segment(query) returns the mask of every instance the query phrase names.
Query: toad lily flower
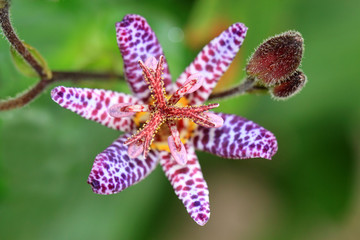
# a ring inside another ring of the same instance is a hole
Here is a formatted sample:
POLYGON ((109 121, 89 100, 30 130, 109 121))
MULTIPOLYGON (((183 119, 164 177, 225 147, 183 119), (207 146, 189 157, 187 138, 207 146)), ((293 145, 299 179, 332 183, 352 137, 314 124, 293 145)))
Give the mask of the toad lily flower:
POLYGON ((179 198, 183 203, 191 217, 200 225, 204 225, 208 220, 210 215, 208 188, 202 173, 194 150, 206 151, 221 157, 237 159, 258 158, 270 159, 278 151, 275 135, 258 125, 241 117, 229 114, 208 112, 219 104, 202 105, 208 98, 216 84, 228 67, 238 51, 245 37, 247 28, 242 23, 235 23, 208 44, 173 84, 169 73, 169 69, 161 47, 154 33, 144 18, 137 15, 126 15, 122 21, 116 24, 117 41, 124 61, 125 75, 134 96, 108 90, 58 87, 54 88, 51 93, 53 100, 63 107, 68 109, 87 119, 92 120, 111 128, 125 132, 106 149, 96 157, 88 181, 95 193, 102 194, 110 194, 117 193, 142 180, 160 164, 179 198))

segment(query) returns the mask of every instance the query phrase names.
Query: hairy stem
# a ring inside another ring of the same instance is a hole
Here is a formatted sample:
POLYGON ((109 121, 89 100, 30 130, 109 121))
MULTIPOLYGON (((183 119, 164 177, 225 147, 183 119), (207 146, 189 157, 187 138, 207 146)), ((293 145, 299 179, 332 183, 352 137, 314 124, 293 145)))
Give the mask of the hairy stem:
POLYGON ((34 99, 44 91, 49 84, 56 82, 71 81, 90 80, 88 79, 97 80, 122 79, 122 75, 118 75, 111 73, 103 73, 81 72, 68 72, 54 71, 52 78, 48 80, 44 79, 41 80, 36 84, 26 91, 17 96, 17 97, 6 100, 0 101, 0 111, 9 110, 21 107, 32 101, 34 99))
POLYGON ((48 82, 44 81, 39 81, 39 82, 27 91, 14 98, 8 99, 10 100, 2 101, 0 103, 0 111, 8 110, 18 108, 23 106, 30 102, 32 100, 36 98, 45 88, 48 84, 48 82))
POLYGON ((14 49, 15 49, 38 74, 40 78, 40 81, 28 90, 18 95, 17 97, 6 100, 0 100, 0 111, 9 110, 21 107, 25 105, 30 102, 43 92, 49 84, 57 82, 66 81, 76 81, 88 79, 99 80, 119 79, 123 79, 122 75, 111 73, 101 73, 85 72, 63 71, 52 71, 51 75, 46 74, 46 72, 43 67, 34 57, 23 43, 18 37, 15 32, 11 24, 9 17, 9 1, 5 0, 0 0, 0 25, 3 32, 5 36, 14 49))
POLYGON ((31 54, 16 34, 11 24, 9 17, 9 4, 10 3, 6 2, 4 7, 0 9, 0 22, 2 30, 5 36, 10 43, 16 50, 28 63, 33 69, 37 72, 41 79, 46 79, 47 77, 46 73, 45 73, 43 68, 39 63, 31 54))
POLYGON ((235 96, 240 95, 253 90, 256 88, 255 83, 255 79, 251 77, 247 77, 246 79, 239 84, 229 89, 216 93, 214 93, 210 95, 208 100, 219 99, 221 99, 235 96))

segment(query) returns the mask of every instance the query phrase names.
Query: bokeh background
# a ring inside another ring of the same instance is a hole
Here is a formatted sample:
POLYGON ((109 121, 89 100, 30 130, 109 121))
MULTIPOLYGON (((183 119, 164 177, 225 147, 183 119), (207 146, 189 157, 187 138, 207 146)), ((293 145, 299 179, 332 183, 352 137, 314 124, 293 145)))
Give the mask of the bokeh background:
MULTIPOLYGON (((267 37, 292 29, 300 31, 303 35, 306 47, 302 68, 308 77, 308 83, 301 93, 285 102, 274 101, 268 96, 247 95, 221 101, 220 111, 241 115, 256 122, 275 133, 280 149, 271 162, 263 159, 237 160, 222 159, 206 153, 198 153, 203 172, 209 186, 212 214, 209 222, 202 228, 190 218, 159 167, 144 181, 116 195, 102 196, 94 194, 86 181, 95 157, 117 138, 119 133, 78 116, 60 107, 50 99, 49 90, 29 105, 21 109, 0 113, 0 239, 56 240, 71 239, 241 239, 248 240, 311 239, 320 240, 331 239, 360 239, 360 78, 359 62, 360 50, 359 14, 360 0, 290 0, 199 0, 195 1, 159 0, 148 1, 144 0, 93 1, 83 0, 13 0, 11 10, 12 22, 21 38, 41 52, 52 70, 88 70, 122 72, 122 60, 116 43, 114 23, 121 20, 125 14, 134 13, 144 15, 156 33, 164 49, 174 79, 180 74, 206 43, 234 22, 244 22, 249 28, 247 37, 233 65, 221 82, 218 89, 225 88, 239 82, 243 78, 246 61, 253 49, 267 37)), ((35 83, 37 79, 22 76, 11 62, 8 44, 3 37, 0 41, 0 98, 14 96, 35 83)), ((67 85, 128 91, 126 83, 114 81, 85 81, 80 83, 67 85)))

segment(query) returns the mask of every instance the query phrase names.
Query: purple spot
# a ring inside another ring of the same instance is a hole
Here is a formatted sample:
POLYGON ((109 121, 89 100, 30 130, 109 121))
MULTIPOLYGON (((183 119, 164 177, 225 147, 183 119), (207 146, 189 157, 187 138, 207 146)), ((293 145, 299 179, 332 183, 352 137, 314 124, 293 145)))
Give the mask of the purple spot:
POLYGON ((153 48, 154 45, 153 44, 148 44, 150 45, 147 45, 146 49, 147 53, 151 48, 153 48))
POLYGON ((247 125, 245 129, 247 131, 249 131, 253 129, 253 126, 251 125, 247 125))
POLYGON ((129 165, 131 169, 134 169, 135 165, 131 162, 130 161, 129 165))
POLYGON ((205 214, 200 213, 197 215, 197 219, 200 219, 202 221, 206 220, 207 218, 205 214))
POLYGON ((199 197, 197 195, 193 195, 192 194, 191 199, 197 199, 199 197))
POLYGON ((134 53, 130 56, 131 57, 129 58, 136 59, 138 55, 135 53, 134 53))
POLYGON ((266 144, 263 148, 263 152, 265 153, 269 150, 269 146, 267 145, 266 144))
POLYGON ((185 174, 189 172, 189 168, 188 167, 184 167, 184 168, 179 169, 174 172, 174 175, 183 174, 185 174))
POLYGON ((100 188, 100 184, 99 181, 98 181, 94 179, 93 179, 91 183, 92 187, 97 190, 100 188))
POLYGON ((210 65, 206 65, 205 67, 206 71, 211 72, 213 71, 213 67, 210 65))
POLYGON ((187 182, 186 180, 186 185, 193 185, 194 183, 194 181, 192 180, 188 180, 187 182))
POLYGON ((105 167, 108 171, 110 167, 109 166, 107 163, 103 163, 104 169, 105 167))
POLYGON ((64 94, 63 92, 59 91, 57 94, 58 96, 62 98, 64 94))
POLYGON ((207 134, 206 133, 201 141, 204 146, 208 144, 207 143, 209 142, 209 135, 207 134))

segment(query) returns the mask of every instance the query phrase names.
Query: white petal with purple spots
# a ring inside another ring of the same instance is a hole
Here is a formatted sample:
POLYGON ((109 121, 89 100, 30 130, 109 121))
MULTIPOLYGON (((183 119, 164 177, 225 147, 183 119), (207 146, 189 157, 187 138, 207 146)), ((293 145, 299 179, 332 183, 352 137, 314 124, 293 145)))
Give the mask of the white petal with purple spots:
POLYGON ((176 83, 178 87, 182 86, 187 79, 192 74, 199 73, 205 78, 202 86, 196 91, 188 95, 188 99, 190 100, 190 105, 196 105, 201 104, 206 101, 219 80, 223 74, 228 68, 242 44, 246 35, 247 27, 241 23, 235 23, 213 40, 199 53, 195 59, 178 78, 176 83))
MULTIPOLYGON (((162 54, 164 55, 161 47, 155 34, 144 18, 138 15, 134 15, 126 15, 121 22, 116 23, 116 32, 118 45, 123 58, 125 74, 131 89, 135 95, 145 103, 150 99, 150 91, 147 84, 143 78, 143 71, 139 66, 138 61, 141 60, 144 62, 150 57, 154 57, 158 60, 162 54)), ((168 93, 172 91, 172 87, 171 78, 166 60, 164 59, 163 71, 164 83, 165 88, 168 93)))
POLYGON ((136 158, 130 158, 128 155, 128 147, 124 143, 131 134, 125 134, 112 143, 106 150, 96 156, 91 172, 88 179, 88 183, 92 186, 92 190, 96 193, 101 194, 110 194, 117 193, 140 181, 153 171, 157 165, 158 161, 158 153, 155 151, 150 151, 146 159, 141 156, 136 158))
POLYGON ((160 159, 160 163, 166 175, 174 189, 177 196, 182 201, 191 217, 201 226, 205 225, 210 216, 209 193, 207 185, 203 177, 200 166, 196 155, 193 146, 185 144, 188 160, 186 165, 180 165, 172 158, 170 153, 165 151, 159 152, 160 159))
POLYGON ((251 121, 241 117, 234 115, 219 113, 215 113, 219 116, 223 118, 224 122, 223 126, 219 128, 210 128, 198 127, 192 139, 192 141, 197 149, 202 151, 206 151, 225 158, 243 159, 252 158, 261 158, 270 159, 276 152, 278 148, 275 136, 269 131, 251 121))
POLYGON ((97 89, 77 88, 69 88, 61 86, 54 88, 51 92, 51 96, 53 100, 61 106, 74 112, 87 119, 95 121, 107 127, 126 132, 136 129, 135 125, 132 118, 113 118, 108 113, 108 108, 114 104, 123 103, 137 104, 142 103, 137 98, 129 95, 108 90, 97 89))

